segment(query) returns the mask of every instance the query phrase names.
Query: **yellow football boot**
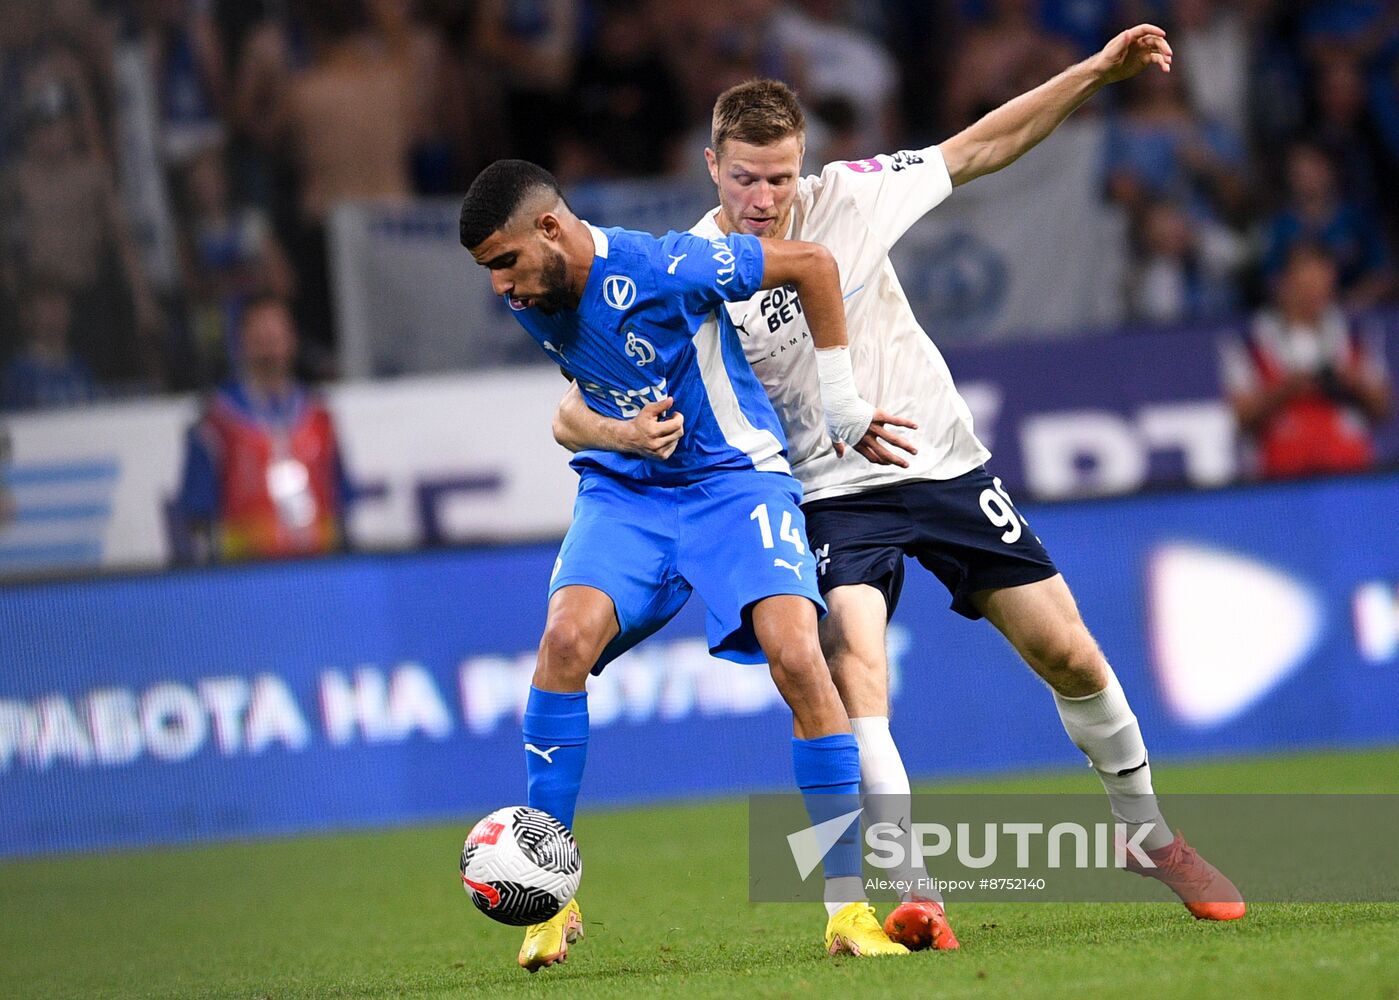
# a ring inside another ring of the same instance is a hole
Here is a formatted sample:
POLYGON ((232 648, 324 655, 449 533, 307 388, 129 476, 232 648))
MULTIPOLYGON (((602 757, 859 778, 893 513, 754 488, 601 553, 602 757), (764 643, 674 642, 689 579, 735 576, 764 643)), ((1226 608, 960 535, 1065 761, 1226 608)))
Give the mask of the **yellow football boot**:
POLYGON ((873 907, 866 901, 848 903, 829 918, 824 940, 829 955, 847 954, 861 956, 910 955, 908 947, 890 940, 877 918, 873 907))
POLYGON ((576 900, 570 900, 561 912, 546 922, 530 926, 527 930, 518 958, 519 966, 532 973, 541 968, 565 961, 568 953, 568 946, 582 938, 584 934, 580 908, 576 900))

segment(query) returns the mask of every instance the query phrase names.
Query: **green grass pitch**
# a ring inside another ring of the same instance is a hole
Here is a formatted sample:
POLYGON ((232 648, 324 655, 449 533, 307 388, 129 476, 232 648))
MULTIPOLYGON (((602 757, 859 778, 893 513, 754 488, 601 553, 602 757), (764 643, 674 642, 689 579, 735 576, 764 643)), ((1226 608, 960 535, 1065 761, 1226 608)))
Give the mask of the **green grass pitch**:
MULTIPOLYGON (((964 948, 888 960, 830 959, 820 947, 825 915, 812 905, 748 903, 746 896, 746 807, 740 799, 681 806, 583 814, 577 828, 586 853, 582 902, 587 936, 564 965, 529 976, 514 965, 521 932, 477 915, 461 889, 455 866, 468 819, 452 825, 99 856, 88 855, 0 865, 0 997, 515 997, 881 997, 1292 997, 1399 998, 1399 904, 1260 904, 1236 925, 1199 924, 1178 904, 954 904, 950 916, 964 948)), ((1399 792, 1399 749, 1157 766, 1157 785, 1164 792, 1399 792)), ((956 785, 958 791, 1093 791, 1092 774, 1058 772, 956 785)))

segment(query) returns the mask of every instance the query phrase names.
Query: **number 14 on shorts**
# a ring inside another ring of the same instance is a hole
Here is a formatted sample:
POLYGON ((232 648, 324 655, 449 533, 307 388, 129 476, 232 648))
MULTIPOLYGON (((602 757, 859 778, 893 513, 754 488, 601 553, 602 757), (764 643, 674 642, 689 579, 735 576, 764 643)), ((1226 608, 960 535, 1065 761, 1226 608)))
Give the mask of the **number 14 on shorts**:
MULTIPOLYGON (((750 519, 758 522, 763 548, 772 550, 775 545, 767 504, 762 502, 754 508, 750 515, 750 519)), ((783 511, 778 537, 783 541, 791 543, 799 555, 805 555, 806 551, 801 535, 792 525, 792 511, 783 511)))

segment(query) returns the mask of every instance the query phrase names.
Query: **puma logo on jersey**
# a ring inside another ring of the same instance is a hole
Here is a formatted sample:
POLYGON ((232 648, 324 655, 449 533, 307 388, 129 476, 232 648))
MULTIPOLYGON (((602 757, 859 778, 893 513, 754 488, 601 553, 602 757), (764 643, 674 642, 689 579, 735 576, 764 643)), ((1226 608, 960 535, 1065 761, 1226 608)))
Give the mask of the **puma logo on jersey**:
POLYGON ((676 274, 676 269, 679 263, 689 255, 686 253, 677 256, 667 255, 671 262, 667 269, 667 274, 672 275, 676 274))
POLYGON ((801 568, 800 564, 793 564, 781 558, 775 558, 773 563, 774 567, 783 567, 792 570, 798 579, 801 580, 801 568))
POLYGON ((553 762, 551 755, 562 747, 556 746, 551 747, 547 750, 542 750, 530 743, 525 743, 526 750, 535 754, 543 758, 547 763, 552 764, 553 762))

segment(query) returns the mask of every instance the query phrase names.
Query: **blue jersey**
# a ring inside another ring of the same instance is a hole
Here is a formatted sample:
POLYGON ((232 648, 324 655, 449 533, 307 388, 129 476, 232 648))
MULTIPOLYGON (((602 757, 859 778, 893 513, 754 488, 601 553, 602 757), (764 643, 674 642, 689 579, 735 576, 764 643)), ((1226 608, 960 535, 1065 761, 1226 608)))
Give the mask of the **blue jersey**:
POLYGON ((611 418, 631 418, 648 403, 670 395, 685 420, 684 434, 671 457, 663 461, 595 450, 579 452, 571 463, 580 472, 596 470, 644 484, 675 486, 689 484, 719 470, 753 470, 789 473, 785 437, 765 391, 746 360, 741 343, 722 303, 747 300, 760 289, 764 259, 758 238, 739 234, 711 239, 674 231, 659 239, 648 234, 614 228, 603 230, 591 226, 596 253, 578 309, 548 315, 533 307, 516 311, 516 318, 559 366, 576 380, 589 407, 611 418))

